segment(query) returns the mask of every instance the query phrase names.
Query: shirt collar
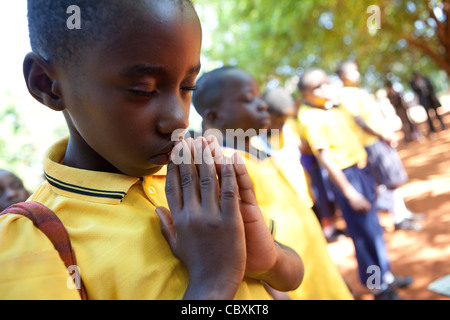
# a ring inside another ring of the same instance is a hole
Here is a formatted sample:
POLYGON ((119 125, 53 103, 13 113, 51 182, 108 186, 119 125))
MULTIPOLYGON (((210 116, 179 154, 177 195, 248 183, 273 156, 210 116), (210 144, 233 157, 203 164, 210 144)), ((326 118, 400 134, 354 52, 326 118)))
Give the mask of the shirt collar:
POLYGON ((55 192, 61 195, 72 198, 94 202, 109 204, 120 204, 130 188, 140 180, 139 178, 113 173, 92 171, 70 167, 61 164, 64 157, 68 142, 68 138, 65 138, 52 146, 48 151, 44 159, 44 171, 45 177, 55 192))

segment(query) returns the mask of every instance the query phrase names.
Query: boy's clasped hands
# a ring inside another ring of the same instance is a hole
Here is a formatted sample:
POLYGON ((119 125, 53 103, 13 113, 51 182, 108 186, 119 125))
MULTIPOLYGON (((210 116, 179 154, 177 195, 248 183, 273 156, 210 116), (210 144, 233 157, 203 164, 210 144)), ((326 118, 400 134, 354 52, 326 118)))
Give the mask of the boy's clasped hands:
POLYGON ((167 169, 166 194, 170 211, 164 207, 158 207, 156 211, 161 221, 163 233, 175 255, 183 262, 189 273, 189 284, 184 298, 225 299, 232 299, 244 277, 263 281, 273 288, 283 291, 293 290, 301 283, 303 275, 303 264, 301 259, 293 250, 274 241, 257 203, 252 183, 243 161, 237 152, 231 157, 224 156, 220 145, 214 136, 197 138, 195 141, 191 138, 177 142, 172 152, 172 160, 167 169), (208 296, 202 298, 202 291, 208 296), (183 161, 179 161, 181 155, 183 161))

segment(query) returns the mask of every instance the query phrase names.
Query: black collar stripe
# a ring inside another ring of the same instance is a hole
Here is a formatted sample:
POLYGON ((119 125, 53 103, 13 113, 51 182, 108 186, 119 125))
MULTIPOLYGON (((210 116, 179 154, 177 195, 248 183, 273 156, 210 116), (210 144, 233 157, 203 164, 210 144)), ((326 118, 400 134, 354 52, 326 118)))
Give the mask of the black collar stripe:
POLYGON ((116 199, 122 199, 126 194, 125 192, 117 191, 112 191, 95 189, 82 187, 67 183, 52 177, 44 172, 45 176, 50 184, 55 187, 66 191, 75 193, 89 196, 109 198, 116 199))

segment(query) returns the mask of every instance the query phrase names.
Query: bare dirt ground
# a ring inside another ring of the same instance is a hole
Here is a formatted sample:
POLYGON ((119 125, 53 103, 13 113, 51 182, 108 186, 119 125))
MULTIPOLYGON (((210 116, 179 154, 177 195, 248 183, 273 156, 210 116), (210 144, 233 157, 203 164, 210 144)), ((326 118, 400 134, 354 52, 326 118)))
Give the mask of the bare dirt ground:
MULTIPOLYGON (((411 275, 414 279, 413 283, 407 288, 398 290, 399 295, 408 300, 450 300, 449 296, 436 293, 427 289, 431 282, 450 273, 450 112, 442 116, 449 130, 439 131, 433 137, 427 137, 420 142, 415 141, 409 144, 399 143, 398 152, 409 175, 409 182, 402 187, 406 204, 411 211, 425 214, 425 220, 420 222, 423 228, 419 231, 394 231, 392 219, 389 213, 380 211, 380 222, 385 228, 385 240, 387 245, 393 273, 400 275, 411 275)), ((357 265, 354 256, 354 247, 349 237, 328 245, 329 253, 341 272, 353 293, 356 299, 369 300, 373 298, 368 289, 359 282, 357 274, 357 265)), ((427 124, 422 122, 419 126, 422 132, 428 132, 427 124)), ((439 123, 435 122, 436 128, 440 128, 439 123)))

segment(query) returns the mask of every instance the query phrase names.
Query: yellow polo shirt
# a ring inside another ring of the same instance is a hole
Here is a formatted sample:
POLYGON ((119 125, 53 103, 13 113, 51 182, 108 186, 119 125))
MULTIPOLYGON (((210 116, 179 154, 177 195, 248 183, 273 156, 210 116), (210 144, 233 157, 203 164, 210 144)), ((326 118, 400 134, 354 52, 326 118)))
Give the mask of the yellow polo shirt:
MULTIPOLYGON (((184 266, 173 254, 161 231, 160 221, 155 211, 156 206, 168 206, 165 195, 165 171, 142 179, 118 174, 90 171, 68 167, 61 164, 67 145, 67 138, 51 147, 44 161, 44 171, 47 179, 29 199, 45 205, 54 211, 66 227, 76 255, 77 262, 89 299, 181 299, 188 284, 188 274, 184 266)), ((67 285, 71 280, 58 254, 48 239, 25 217, 9 214, 0 218, 0 299, 79 299, 78 292, 67 285)), ((270 299, 261 282, 246 278, 242 283, 235 298, 240 299, 270 299)))
MULTIPOLYGON (((301 154, 299 148, 299 140, 287 124, 279 134, 272 134, 267 140, 268 146, 271 150, 269 152, 270 156, 262 161, 269 162, 275 167, 286 182, 290 184, 294 188, 298 195, 305 203, 308 208, 312 208, 314 203, 312 197, 309 186, 307 176, 300 161, 301 154)), ((266 151, 265 141, 260 136, 256 136, 250 140, 252 144, 258 150, 266 151)))
POLYGON ((341 170, 359 164, 363 166, 367 159, 367 154, 356 133, 361 131, 350 115, 344 110, 338 107, 328 110, 302 105, 299 110, 298 117, 303 137, 308 141, 312 151, 317 158, 320 149, 328 149, 334 161, 341 170))
MULTIPOLYGON (((385 122, 375 101, 366 93, 361 88, 353 87, 345 87, 341 89, 340 100, 340 106, 346 110, 354 117, 359 117, 374 131, 384 136, 388 136, 392 133, 386 129, 387 126, 383 125, 385 122)), ((358 130, 355 132, 363 145, 366 146, 370 146, 379 140, 377 137, 364 131, 364 130, 358 127, 358 130)))
MULTIPOLYGON (((327 250, 327 244, 322 232, 321 226, 314 213, 298 195, 296 191, 284 178, 270 162, 261 161, 247 153, 241 152, 246 166, 253 183, 257 200, 263 215, 273 220, 274 228, 274 238, 281 243, 290 247, 296 251, 303 260, 305 272, 302 284, 295 290, 288 293, 293 300, 331 300, 354 299, 327 250)), ((232 149, 225 149, 224 154, 231 154, 236 151, 232 149)))

